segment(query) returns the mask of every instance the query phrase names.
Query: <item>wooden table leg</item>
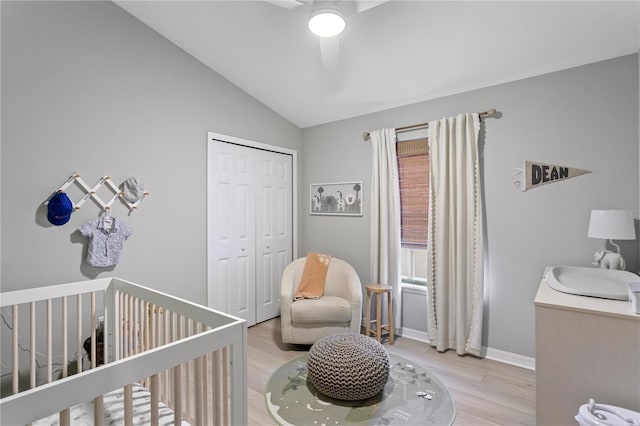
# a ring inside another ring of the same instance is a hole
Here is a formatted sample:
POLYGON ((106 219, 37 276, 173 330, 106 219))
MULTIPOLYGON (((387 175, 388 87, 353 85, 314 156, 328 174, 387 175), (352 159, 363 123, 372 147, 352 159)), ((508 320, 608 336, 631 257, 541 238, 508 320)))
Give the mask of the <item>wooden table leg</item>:
POLYGON ((366 336, 370 336, 370 319, 371 299, 371 292, 367 290, 366 295, 367 298, 366 303, 366 309, 365 316, 366 320, 365 325, 365 334, 366 336))
POLYGON ((376 333, 377 341, 381 343, 381 313, 382 315, 381 307, 382 303, 381 296, 380 294, 376 294, 376 333))
POLYGON ((392 300, 392 296, 391 292, 387 292, 388 304, 388 314, 389 334, 389 338, 390 344, 394 344, 394 334, 393 319, 392 300))

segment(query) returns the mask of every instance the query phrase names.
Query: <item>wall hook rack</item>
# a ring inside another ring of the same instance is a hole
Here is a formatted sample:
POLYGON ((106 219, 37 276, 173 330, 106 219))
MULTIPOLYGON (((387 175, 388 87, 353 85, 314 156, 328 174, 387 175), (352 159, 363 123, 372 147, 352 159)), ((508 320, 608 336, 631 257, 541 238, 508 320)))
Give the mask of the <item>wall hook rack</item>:
POLYGON ((129 211, 136 210, 143 199, 150 194, 144 190, 142 197, 133 203, 124 198, 124 193, 113 182, 109 176, 104 176, 91 188, 82 178, 79 173, 75 172, 57 189, 56 193, 65 192, 68 187, 74 183, 85 193, 77 202, 72 202, 75 210, 79 210, 90 197, 101 209, 105 213, 110 212, 111 208, 114 203, 118 199, 128 207, 129 211), (108 189, 113 195, 105 202, 97 193, 102 186, 108 189))

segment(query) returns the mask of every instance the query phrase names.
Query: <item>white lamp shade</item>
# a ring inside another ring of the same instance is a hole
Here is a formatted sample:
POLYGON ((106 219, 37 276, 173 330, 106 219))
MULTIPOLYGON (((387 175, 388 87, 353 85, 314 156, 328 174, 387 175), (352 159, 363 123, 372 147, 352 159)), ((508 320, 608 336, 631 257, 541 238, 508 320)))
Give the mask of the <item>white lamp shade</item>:
POLYGON ((332 37, 341 33, 344 29, 346 25, 345 19, 338 10, 329 8, 325 8, 313 11, 308 22, 308 26, 311 32, 321 37, 332 37))
POLYGON ((633 216, 632 212, 628 210, 592 210, 590 220, 588 232, 588 237, 593 238, 624 240, 632 240, 636 238, 633 216))

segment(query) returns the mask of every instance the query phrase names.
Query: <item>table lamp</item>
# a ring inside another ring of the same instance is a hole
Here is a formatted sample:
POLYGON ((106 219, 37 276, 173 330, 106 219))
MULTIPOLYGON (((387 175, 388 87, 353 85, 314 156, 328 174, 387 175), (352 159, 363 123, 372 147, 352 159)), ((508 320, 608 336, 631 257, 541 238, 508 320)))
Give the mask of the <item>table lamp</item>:
POLYGON ((606 239, 616 248, 616 253, 605 250, 598 251, 594 256, 593 264, 604 268, 625 270, 625 262, 620 253, 620 247, 611 240, 632 240, 636 238, 633 215, 631 211, 627 210, 592 210, 590 220, 588 232, 588 237, 606 239))

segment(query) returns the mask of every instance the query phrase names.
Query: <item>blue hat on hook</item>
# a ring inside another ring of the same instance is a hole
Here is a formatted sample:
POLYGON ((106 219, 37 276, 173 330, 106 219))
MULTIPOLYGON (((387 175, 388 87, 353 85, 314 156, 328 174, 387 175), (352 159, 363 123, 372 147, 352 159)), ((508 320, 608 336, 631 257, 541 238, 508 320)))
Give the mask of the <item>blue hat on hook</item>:
POLYGON ((48 207, 48 212, 47 217, 50 223, 54 225, 59 226, 66 224, 68 222, 73 211, 73 204, 67 195, 63 192, 58 192, 49 200, 48 207))

